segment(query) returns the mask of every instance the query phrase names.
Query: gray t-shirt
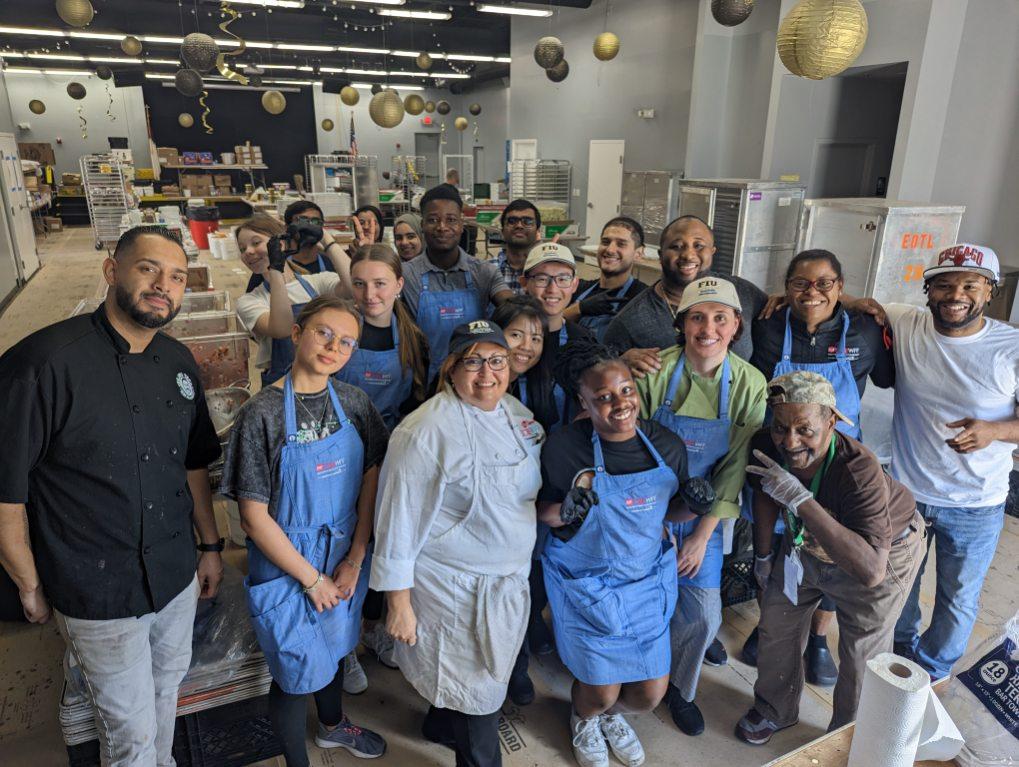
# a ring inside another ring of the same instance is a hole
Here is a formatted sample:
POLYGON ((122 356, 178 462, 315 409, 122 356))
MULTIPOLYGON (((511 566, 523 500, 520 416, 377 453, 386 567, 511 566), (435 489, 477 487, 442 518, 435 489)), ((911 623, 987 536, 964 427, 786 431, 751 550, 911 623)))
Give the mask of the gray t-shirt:
MULTIPOLYGON (((280 492, 279 474, 282 449, 285 439, 284 404, 283 391, 273 386, 264 388, 248 401, 239 412, 231 430, 230 440, 226 450, 220 493, 235 500, 246 499, 268 504, 269 515, 275 518, 280 492)), ((364 446, 364 471, 382 463, 388 443, 388 432, 380 415, 366 394, 358 388, 333 380, 332 385, 342 408, 359 435, 364 446)), ((298 443, 308 443, 328 436, 341 428, 326 389, 316 394, 296 394, 297 438, 298 443)))
POLYGON ((486 308, 494 295, 509 288, 495 261, 483 261, 471 256, 461 248, 458 262, 450 270, 442 270, 427 259, 426 251, 403 265, 402 269, 405 282, 402 294, 404 302, 413 315, 417 317, 418 302, 422 289, 422 274, 429 272, 430 290, 437 291, 463 290, 466 286, 466 273, 470 272, 475 287, 481 300, 482 306, 486 308))
MULTIPOLYGON (((620 353, 636 348, 646 348, 657 347, 663 350, 677 344, 677 334, 673 327, 674 318, 670 308, 654 289, 649 288, 630 300, 608 326, 605 337, 605 343, 620 353)), ((742 337, 731 345, 731 349, 737 356, 749 361, 753 351, 750 323, 760 312, 767 300, 767 295, 759 288, 746 280, 739 277, 709 272, 706 276, 712 276, 727 280, 734 284, 741 304, 744 323, 742 337)))

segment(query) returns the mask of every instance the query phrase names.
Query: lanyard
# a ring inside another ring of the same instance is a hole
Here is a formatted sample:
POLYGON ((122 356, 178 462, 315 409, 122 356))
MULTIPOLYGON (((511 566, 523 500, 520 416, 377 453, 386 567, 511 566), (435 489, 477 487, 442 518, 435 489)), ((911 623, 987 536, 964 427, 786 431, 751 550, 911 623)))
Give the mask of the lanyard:
MULTIPOLYGON (((836 436, 832 434, 826 458, 821 468, 816 472, 811 481, 810 491, 815 501, 820 488, 820 483, 835 458, 836 436)), ((793 538, 793 544, 796 549, 803 545, 803 535, 804 525, 803 521, 786 508, 785 512, 787 525, 793 538)), ((788 465, 783 464, 783 468, 788 469, 788 465)))

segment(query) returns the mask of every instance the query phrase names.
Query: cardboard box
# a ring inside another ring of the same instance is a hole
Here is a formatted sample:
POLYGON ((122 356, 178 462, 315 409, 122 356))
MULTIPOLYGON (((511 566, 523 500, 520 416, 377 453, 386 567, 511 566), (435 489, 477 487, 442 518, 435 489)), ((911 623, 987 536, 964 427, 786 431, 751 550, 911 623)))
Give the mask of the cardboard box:
POLYGON ((63 173, 61 177, 61 184, 64 185, 79 186, 82 184, 81 175, 77 173, 63 173))
POLYGON ((157 147, 157 155, 161 165, 181 165, 179 151, 172 147, 157 147))
POLYGON ((25 188, 30 191, 39 191, 39 178, 33 174, 34 175, 25 175, 24 180, 25 188))
POLYGON ((21 159, 34 161, 48 165, 55 165, 55 156, 53 146, 49 143, 18 143, 18 148, 21 159))
POLYGON ((62 221, 60 218, 53 216, 46 216, 44 219, 46 226, 50 232, 62 231, 62 221))
POLYGON ((84 196, 84 190, 82 185, 66 185, 61 187, 57 194, 60 196, 68 196, 79 197, 84 196))
POLYGON ((168 196, 180 196, 180 187, 176 184, 161 184, 161 194, 168 196))
POLYGON ((229 187, 232 180, 230 174, 212 174, 213 182, 215 186, 225 186, 229 187))

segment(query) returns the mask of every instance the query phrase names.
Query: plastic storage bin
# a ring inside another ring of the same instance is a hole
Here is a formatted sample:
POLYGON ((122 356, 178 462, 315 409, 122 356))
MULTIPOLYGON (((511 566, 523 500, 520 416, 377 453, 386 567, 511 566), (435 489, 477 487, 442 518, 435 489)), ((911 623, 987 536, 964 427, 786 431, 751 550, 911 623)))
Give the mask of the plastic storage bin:
POLYGON ((247 388, 250 384, 248 370, 249 347, 248 334, 241 332, 236 332, 223 335, 187 338, 180 339, 188 347, 195 359, 203 386, 207 390, 225 387, 236 386, 247 388))
POLYGON ((171 336, 180 339, 228 334, 236 331, 236 315, 231 311, 193 312, 180 312, 174 320, 161 330, 171 336))

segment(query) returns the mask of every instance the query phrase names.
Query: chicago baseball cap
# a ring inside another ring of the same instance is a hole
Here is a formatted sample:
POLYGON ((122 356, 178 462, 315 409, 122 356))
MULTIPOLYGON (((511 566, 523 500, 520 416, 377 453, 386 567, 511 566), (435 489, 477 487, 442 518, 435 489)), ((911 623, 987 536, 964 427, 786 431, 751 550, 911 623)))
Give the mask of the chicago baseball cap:
POLYGON ((837 417, 850 425, 854 425, 853 421, 849 419, 837 409, 834 389, 828 379, 817 373, 810 371, 798 370, 778 376, 769 382, 767 404, 772 407, 778 404, 817 404, 829 407, 837 417))
POLYGON ((540 264, 548 262, 558 262, 566 264, 575 270, 576 264, 573 254, 566 246, 552 242, 544 242, 533 247, 528 254, 523 271, 526 273, 540 264))
POLYGON ((730 307, 739 312, 743 311, 734 284, 727 280, 712 276, 707 276, 692 282, 684 288, 682 298, 677 313, 681 313, 695 305, 709 302, 722 304, 730 307))
POLYGON ((459 353, 479 343, 492 343, 508 349, 508 345, 503 332, 501 328, 488 320, 481 319, 457 326, 452 333, 449 344, 449 354, 459 353))
POLYGON ((994 250, 988 247, 965 243, 959 243, 941 251, 934 260, 931 266, 925 270, 923 276, 925 280, 942 273, 963 271, 977 273, 996 283, 1000 278, 1000 271, 998 258, 994 250))

